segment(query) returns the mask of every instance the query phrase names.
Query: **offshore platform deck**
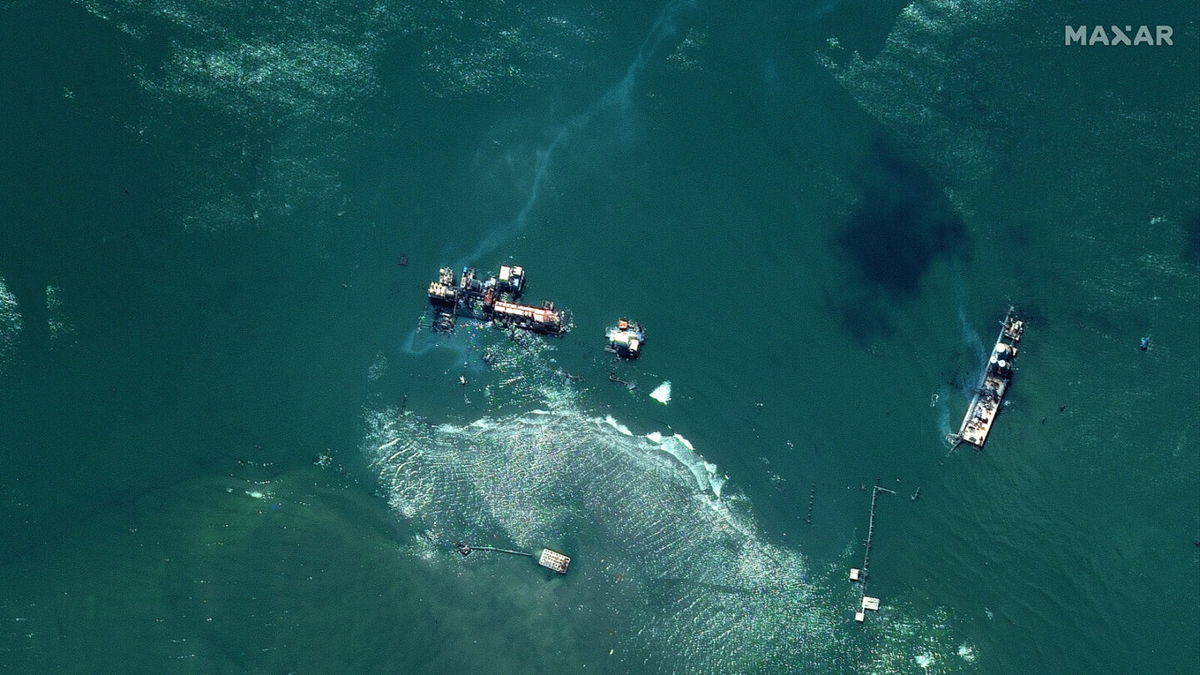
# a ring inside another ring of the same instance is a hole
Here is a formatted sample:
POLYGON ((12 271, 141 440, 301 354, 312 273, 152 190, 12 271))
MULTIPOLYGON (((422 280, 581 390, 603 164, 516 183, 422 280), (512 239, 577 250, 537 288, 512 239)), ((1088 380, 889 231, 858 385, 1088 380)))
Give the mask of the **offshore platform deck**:
POLYGON ((1019 351, 1018 346, 1024 331, 1024 322, 1016 318, 1014 308, 1010 307, 1001 325, 1001 329, 984 371, 983 377, 966 412, 959 432, 949 434, 946 439, 953 449, 964 442, 982 449, 999 412, 1013 376, 1013 362, 1019 351))
POLYGON ((452 267, 440 268, 438 279, 430 283, 428 290, 429 301, 434 310, 433 325, 436 330, 450 332, 454 330, 456 317, 464 317, 493 322, 502 327, 518 328, 541 334, 560 335, 567 331, 570 316, 565 310, 557 309, 552 301, 546 301, 540 306, 521 304, 520 300, 525 288, 526 277, 523 267, 514 265, 501 265, 497 274, 486 279, 479 279, 475 268, 464 267, 460 276, 456 276, 452 267))
POLYGON ((620 318, 615 326, 609 328, 606 333, 608 344, 604 349, 625 359, 635 359, 639 357, 641 352, 641 346, 645 343, 646 337, 645 330, 641 324, 635 321, 632 322, 624 318, 620 318))

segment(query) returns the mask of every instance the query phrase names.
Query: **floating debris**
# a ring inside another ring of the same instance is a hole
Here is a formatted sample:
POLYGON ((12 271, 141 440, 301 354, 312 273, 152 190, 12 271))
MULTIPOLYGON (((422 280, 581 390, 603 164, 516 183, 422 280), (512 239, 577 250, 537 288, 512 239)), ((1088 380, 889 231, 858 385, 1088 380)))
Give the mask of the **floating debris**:
POLYGON ((624 385, 629 389, 632 390, 637 388, 637 384, 633 382, 622 379, 618 376, 615 371, 610 371, 609 376, 610 381, 624 385))

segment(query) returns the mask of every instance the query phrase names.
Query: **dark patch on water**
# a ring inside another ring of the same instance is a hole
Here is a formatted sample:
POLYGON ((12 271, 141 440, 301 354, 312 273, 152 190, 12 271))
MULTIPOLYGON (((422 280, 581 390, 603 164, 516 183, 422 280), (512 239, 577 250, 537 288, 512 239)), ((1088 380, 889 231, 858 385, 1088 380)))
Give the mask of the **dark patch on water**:
POLYGON ((837 315, 846 329, 861 342, 869 338, 891 336, 894 332, 894 326, 886 314, 884 305, 878 296, 861 293, 855 297, 845 294, 837 294, 825 291, 826 305, 830 312, 837 315))
POLYGON ((1182 254, 1184 259, 1200 267, 1200 214, 1197 214, 1184 224, 1185 238, 1184 250, 1182 254))
POLYGON ((948 357, 946 366, 942 372, 943 383, 952 389, 969 397, 981 378, 978 371, 966 365, 970 359, 967 353, 961 350, 957 350, 948 357))
POLYGON ((860 338, 889 333, 888 321, 884 307, 885 302, 910 300, 917 294, 922 279, 938 259, 960 259, 966 256, 968 236, 963 222, 932 177, 905 149, 889 138, 880 137, 872 143, 855 180, 859 195, 837 240, 837 249, 844 253, 862 283, 860 290, 840 299, 837 308, 848 330, 860 338))
POLYGON ((921 280, 935 259, 960 257, 965 251, 967 235, 964 225, 931 177, 918 163, 893 141, 882 137, 872 143, 861 173, 856 179, 860 196, 839 239, 840 244, 869 286, 894 296, 909 298, 917 292, 921 280))

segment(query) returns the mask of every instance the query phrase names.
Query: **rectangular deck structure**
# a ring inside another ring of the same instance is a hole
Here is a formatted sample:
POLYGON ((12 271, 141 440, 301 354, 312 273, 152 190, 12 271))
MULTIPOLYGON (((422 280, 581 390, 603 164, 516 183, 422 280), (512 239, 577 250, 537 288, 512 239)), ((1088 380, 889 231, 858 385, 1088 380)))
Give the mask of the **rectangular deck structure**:
POLYGON ((549 549, 544 549, 537 563, 560 574, 566 574, 571 559, 565 555, 549 549))
POLYGON ((958 432, 946 436, 953 449, 963 442, 982 450, 1001 408, 1013 376, 1013 362, 1019 351, 1018 346, 1024 330, 1024 322, 1015 318, 1015 310, 1011 306, 1005 318, 1001 323, 1001 329, 986 366, 983 377, 968 407, 958 432))

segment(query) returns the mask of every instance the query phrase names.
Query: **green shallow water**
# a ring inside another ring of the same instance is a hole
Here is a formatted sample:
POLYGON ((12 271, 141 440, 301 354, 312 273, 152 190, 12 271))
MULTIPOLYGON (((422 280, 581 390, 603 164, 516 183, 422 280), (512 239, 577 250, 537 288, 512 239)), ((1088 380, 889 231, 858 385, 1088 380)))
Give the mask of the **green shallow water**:
POLYGON ((5 155, 0 161, 0 505, 0 664, 12 671, 334 672, 566 671, 637 672, 1179 672, 1200 660, 1197 480, 1197 347, 1200 289, 1195 8, 1176 3, 1121 20, 1174 25, 1175 47, 1117 51, 1061 47, 1063 23, 1111 23, 1106 6, 914 2, 911 6, 673 3, 663 6, 322 2, 294 12, 273 7, 93 0, 70 3, 0 2, 5 155), (573 311, 574 328, 565 338, 519 342, 470 324, 448 339, 417 331, 427 283, 444 263, 493 266, 510 259, 527 266, 530 300, 552 298, 573 311), (985 452, 947 454, 941 438, 961 417, 980 357, 1009 303, 1030 322, 1011 397, 985 452), (884 608, 857 627, 846 569, 860 564, 873 482, 898 492, 880 499, 869 586, 884 608), (561 549, 574 557, 571 574, 557 578, 520 557, 454 554, 449 545, 464 537, 484 546, 561 549), (599 349, 605 325, 624 314, 648 324, 643 360, 616 365, 599 349), (667 406, 647 397, 664 380, 672 384, 667 406), (613 367, 635 390, 608 382, 613 367))

